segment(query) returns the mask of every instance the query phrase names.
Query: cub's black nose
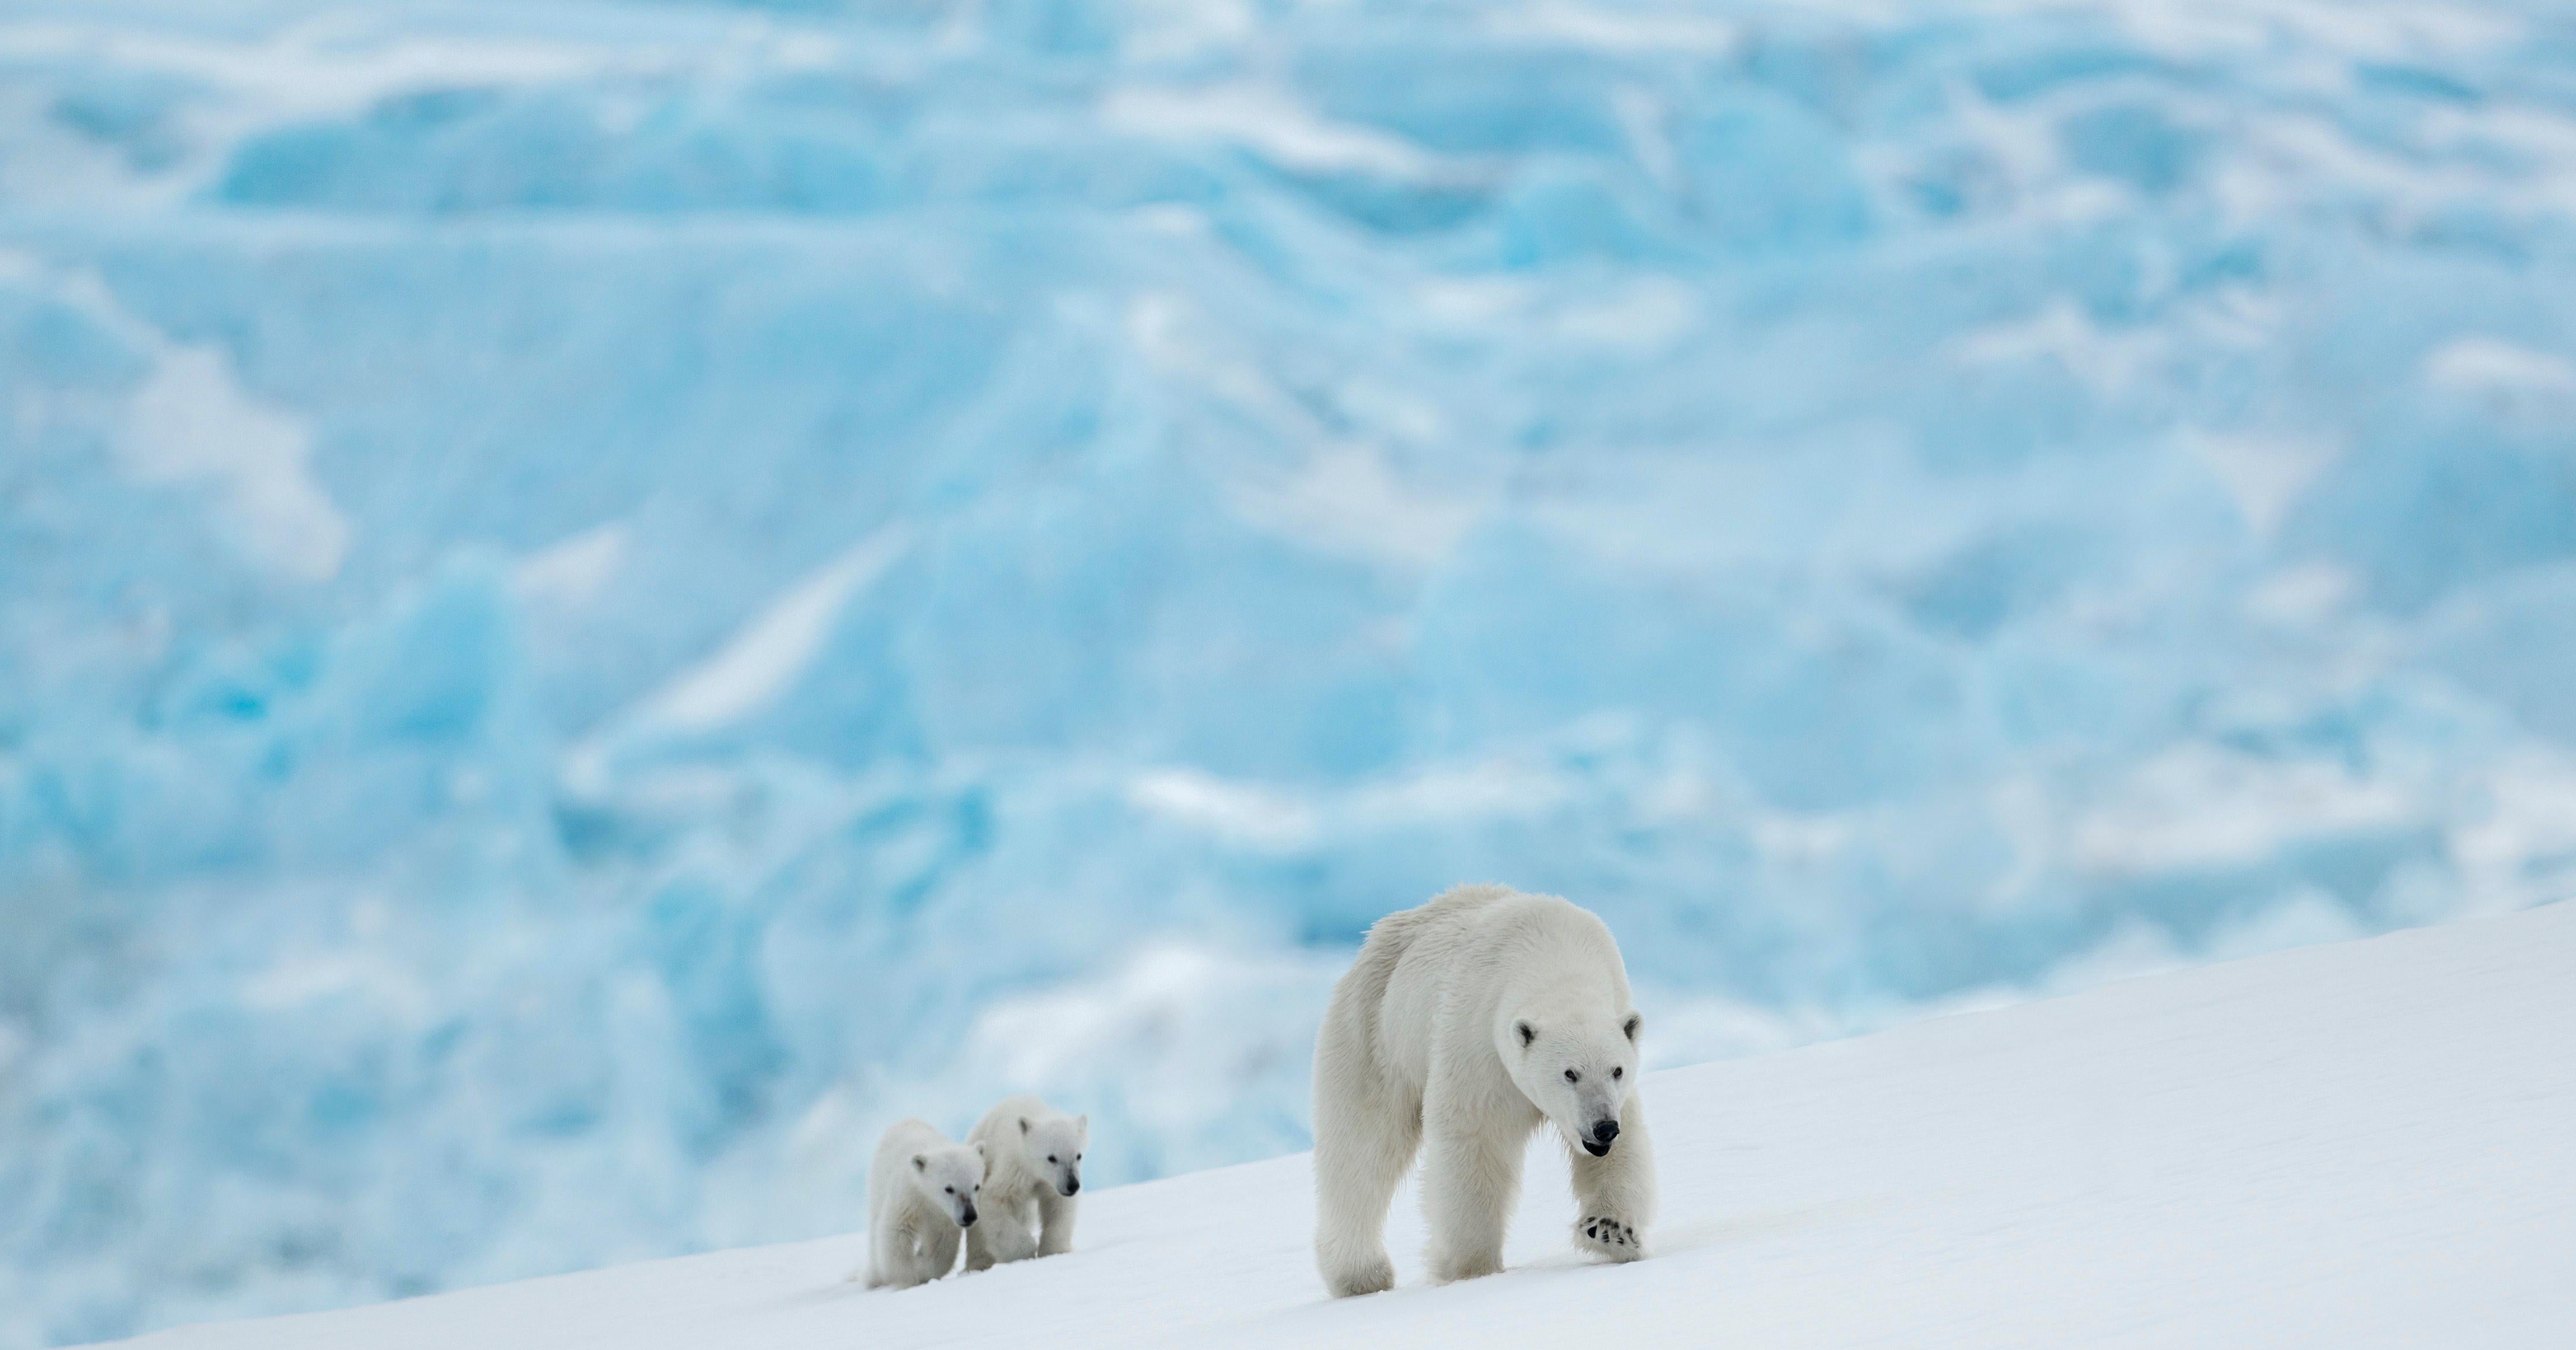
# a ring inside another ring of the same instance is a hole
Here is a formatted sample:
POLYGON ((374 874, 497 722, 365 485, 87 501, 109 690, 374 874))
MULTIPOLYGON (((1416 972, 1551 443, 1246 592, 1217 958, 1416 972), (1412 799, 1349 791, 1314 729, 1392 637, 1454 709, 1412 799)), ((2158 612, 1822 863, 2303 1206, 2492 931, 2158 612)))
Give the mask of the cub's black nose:
POLYGON ((1615 1119, 1603 1119, 1595 1123, 1592 1128, 1592 1141, 1606 1146, 1614 1141, 1620 1133, 1620 1126, 1615 1119))
POLYGON ((1081 1188, 1080 1178, 1068 1178, 1061 1187, 1061 1192, 1064 1196, 1069 1197, 1077 1193, 1081 1188))
POLYGON ((964 1209, 959 1219, 960 1228, 972 1227, 978 1220, 978 1211, 971 1206, 964 1209))

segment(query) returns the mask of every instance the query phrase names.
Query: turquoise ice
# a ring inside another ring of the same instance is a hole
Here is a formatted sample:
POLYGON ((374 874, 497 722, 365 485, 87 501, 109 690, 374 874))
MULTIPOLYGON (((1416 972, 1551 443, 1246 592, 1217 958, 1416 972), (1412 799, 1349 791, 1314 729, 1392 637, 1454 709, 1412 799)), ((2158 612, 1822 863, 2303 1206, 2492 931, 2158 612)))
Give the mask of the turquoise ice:
POLYGON ((2130 0, 2100 7, 883 0, 787 4, 22 0, 0 23, 0 1346, 29 1346, 856 1227, 869 1140, 904 1113, 959 1130, 1010 1087, 1092 1113, 1102 1184, 1302 1148, 1306 1050, 1325 986, 1370 919, 1466 879, 1569 894, 1612 922, 1673 1064, 2234 953, 2543 902, 2576 878, 2576 22, 2548 5, 2130 0))

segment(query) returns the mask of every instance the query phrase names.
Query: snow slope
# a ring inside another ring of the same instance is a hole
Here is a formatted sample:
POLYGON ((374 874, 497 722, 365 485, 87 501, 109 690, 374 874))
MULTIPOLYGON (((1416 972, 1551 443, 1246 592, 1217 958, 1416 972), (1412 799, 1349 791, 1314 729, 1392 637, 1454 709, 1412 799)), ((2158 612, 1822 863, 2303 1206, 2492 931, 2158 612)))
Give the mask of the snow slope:
POLYGON ((1505 1275, 1442 1289, 1418 1284, 1419 1229, 1405 1196, 1392 1237, 1407 1282, 1391 1295, 1327 1302, 1307 1259, 1307 1158, 1302 1155, 1111 1190, 1088 1200, 1076 1254, 886 1294, 837 1282, 861 1257, 862 1236, 726 1252, 332 1313, 171 1331, 131 1343, 167 1350, 620 1346, 620 1350, 969 1346, 1656 1345, 1974 1347, 2564 1346, 2576 1319, 2576 981, 2576 904, 2250 959, 1762 1058, 1665 1072, 1649 1079, 1665 1181, 1655 1257, 1631 1267, 1592 1266, 1571 1256, 1559 1155, 1537 1148, 1505 1275))

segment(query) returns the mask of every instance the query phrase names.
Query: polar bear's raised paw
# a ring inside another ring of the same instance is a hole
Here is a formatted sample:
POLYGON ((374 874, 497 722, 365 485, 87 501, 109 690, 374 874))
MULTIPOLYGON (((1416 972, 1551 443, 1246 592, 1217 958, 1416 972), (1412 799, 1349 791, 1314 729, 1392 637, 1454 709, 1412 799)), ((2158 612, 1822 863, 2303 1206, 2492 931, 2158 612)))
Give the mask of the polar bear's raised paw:
POLYGON ((1581 1245, 1603 1256, 1622 1261, 1639 1259, 1645 1254, 1641 1237, 1631 1225, 1610 1217, 1588 1217, 1578 1222, 1577 1231, 1581 1245))

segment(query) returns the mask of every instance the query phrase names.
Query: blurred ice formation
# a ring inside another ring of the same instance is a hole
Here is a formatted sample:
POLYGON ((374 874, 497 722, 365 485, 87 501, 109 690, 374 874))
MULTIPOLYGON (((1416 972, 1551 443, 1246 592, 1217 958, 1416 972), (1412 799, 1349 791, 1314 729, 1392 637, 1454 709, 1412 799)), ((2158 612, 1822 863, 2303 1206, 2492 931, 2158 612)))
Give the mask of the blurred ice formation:
POLYGON ((952 0, 748 4, 21 0, 0 28, 0 1346, 29 1346, 854 1226, 873 1129, 898 1112, 959 1128, 1009 1086, 1091 1111, 1104 1183, 1300 1148, 1310 1025, 1339 959, 1373 916, 1471 878, 1568 893, 1610 918, 1655 1006, 1665 1061, 1750 1050, 2120 972, 2553 899, 2576 866, 2576 22, 2544 5, 2127 0, 2111 6, 952 0))

